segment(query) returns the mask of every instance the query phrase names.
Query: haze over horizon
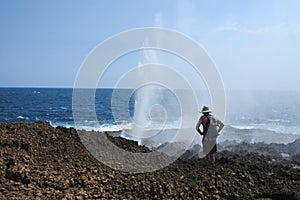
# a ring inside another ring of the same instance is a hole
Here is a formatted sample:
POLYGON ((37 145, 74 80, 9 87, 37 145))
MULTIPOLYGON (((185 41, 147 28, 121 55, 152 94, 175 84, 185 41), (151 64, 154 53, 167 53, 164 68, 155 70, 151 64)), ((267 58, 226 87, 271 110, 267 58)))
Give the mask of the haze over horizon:
MULTIPOLYGON (((110 37, 126 30, 153 26, 175 30, 189 36, 200 44, 215 63, 223 80, 226 90, 299 90, 300 59, 299 55, 300 41, 300 2, 295 0, 282 1, 278 0, 267 0, 239 1, 235 0, 221 1, 217 0, 207 1, 186 1, 182 0, 172 1, 139 1, 135 0, 130 2, 114 1, 75 1, 67 0, 41 1, 31 0, 23 1, 19 0, 15 1, 3 0, 0 4, 0 23, 1 27, 0 38, 1 43, 0 50, 0 87, 63 87, 72 88, 80 66, 91 50, 100 43, 110 37)), ((103 87, 113 87, 121 72, 125 72, 131 69, 137 62, 134 56, 129 56, 114 65, 103 80, 103 87)), ((198 83, 196 79, 191 81, 198 83)))

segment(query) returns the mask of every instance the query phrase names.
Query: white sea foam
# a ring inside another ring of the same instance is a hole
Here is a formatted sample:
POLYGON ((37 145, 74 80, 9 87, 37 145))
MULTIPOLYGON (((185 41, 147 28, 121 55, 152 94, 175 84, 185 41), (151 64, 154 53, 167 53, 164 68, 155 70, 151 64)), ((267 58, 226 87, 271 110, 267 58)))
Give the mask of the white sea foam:
POLYGON ((221 142, 228 140, 229 141, 244 142, 255 143, 259 142, 270 143, 281 143, 285 144, 291 142, 292 142, 297 139, 300 138, 300 134, 284 133, 281 132, 277 130, 276 131, 268 128, 266 129, 253 126, 243 126, 227 125, 221 133, 219 140, 221 142))
POLYGON ((300 135, 300 131, 298 126, 286 126, 282 124, 273 124, 263 123, 259 124, 255 123, 257 124, 245 125, 228 125, 226 126, 232 129, 236 129, 233 131, 244 131, 263 132, 273 132, 283 134, 293 134, 300 135))
POLYGON ((17 119, 25 120, 29 120, 29 117, 24 117, 20 115, 20 116, 17 117, 17 119))
POLYGON ((253 126, 249 126, 235 125, 229 125, 232 127, 236 129, 245 130, 245 129, 248 130, 255 129, 255 127, 253 126))

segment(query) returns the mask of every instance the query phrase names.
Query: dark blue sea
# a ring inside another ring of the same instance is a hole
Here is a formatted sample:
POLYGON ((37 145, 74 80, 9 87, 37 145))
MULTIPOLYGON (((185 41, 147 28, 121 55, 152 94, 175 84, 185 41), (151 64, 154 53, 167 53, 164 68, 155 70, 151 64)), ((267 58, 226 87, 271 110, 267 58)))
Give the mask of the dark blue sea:
MULTIPOLYGON (((227 93, 227 111, 225 121, 226 126, 219 140, 229 140, 253 142, 265 142, 288 143, 300 137, 300 92, 290 91, 232 91, 227 93)), ((39 120, 47 121, 53 126, 76 127, 74 122, 72 108, 72 99, 73 89, 69 88, 0 88, 0 123, 9 122, 33 122, 39 120)), ((122 112, 122 107, 129 108, 129 116, 122 118, 114 119, 112 112, 111 98, 113 89, 97 89, 95 96, 95 107, 97 118, 99 125, 98 131, 121 131, 129 126, 134 112, 134 100, 132 97, 129 102, 124 101, 120 95, 118 105, 125 105, 118 108, 122 112)), ((132 90, 123 89, 119 94, 128 93, 132 94, 132 90)), ((81 128, 89 130, 89 122, 87 121, 86 126, 81 128)), ((173 108, 171 105, 172 110, 177 108, 175 104, 173 108)))
MULTIPOLYGON (((69 88, 59 88, 61 89, 53 88, 0 88, 0 122, 19 122, 23 121, 32 122, 39 120, 48 121, 54 126, 62 126, 71 127, 75 126, 72 111, 72 97, 73 89, 69 88)), ((112 115, 111 108, 111 101, 112 89, 98 89, 95 96, 95 107, 99 123, 108 128, 113 126, 116 123, 112 115)), ((133 102, 130 103, 131 114, 133 111, 133 102)), ((132 92, 130 89, 128 92, 132 92)))

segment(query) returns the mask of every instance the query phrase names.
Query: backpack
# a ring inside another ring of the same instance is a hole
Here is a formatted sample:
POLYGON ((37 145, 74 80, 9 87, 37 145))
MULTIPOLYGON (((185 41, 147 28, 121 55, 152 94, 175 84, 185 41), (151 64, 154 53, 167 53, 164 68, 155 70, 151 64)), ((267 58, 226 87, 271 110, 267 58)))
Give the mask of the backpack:
POLYGON ((207 122, 206 126, 208 127, 207 135, 207 139, 216 139, 219 135, 219 131, 218 133, 219 127, 219 125, 215 118, 211 115, 208 115, 207 118, 207 122))

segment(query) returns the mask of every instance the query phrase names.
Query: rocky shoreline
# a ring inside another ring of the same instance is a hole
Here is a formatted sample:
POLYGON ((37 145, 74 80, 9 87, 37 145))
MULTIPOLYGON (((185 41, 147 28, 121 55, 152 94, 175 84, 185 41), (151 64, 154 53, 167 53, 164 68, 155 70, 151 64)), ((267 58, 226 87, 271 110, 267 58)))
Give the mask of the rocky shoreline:
MULTIPOLYGON (((110 168, 95 159, 90 154, 82 144, 76 130, 72 128, 53 127, 47 122, 38 121, 34 123, 0 123, 0 199, 300 199, 300 171, 299 167, 300 161, 300 139, 287 145, 271 144, 242 144, 223 147, 223 151, 218 153, 217 162, 213 165, 205 160, 194 157, 188 159, 184 156, 163 169, 148 173, 132 174, 119 171, 110 168)), ((146 146, 139 146, 136 142, 117 137, 106 136, 117 145, 127 151, 146 153, 150 151, 146 146)))

